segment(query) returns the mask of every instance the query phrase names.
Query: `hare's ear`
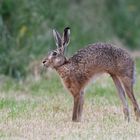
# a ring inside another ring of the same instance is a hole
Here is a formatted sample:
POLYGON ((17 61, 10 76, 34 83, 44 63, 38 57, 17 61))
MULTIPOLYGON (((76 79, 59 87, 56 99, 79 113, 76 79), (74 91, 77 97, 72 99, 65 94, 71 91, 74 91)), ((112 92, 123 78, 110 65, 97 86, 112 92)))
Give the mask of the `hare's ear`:
POLYGON ((63 37, 62 41, 63 39, 63 45, 64 47, 68 46, 70 39, 70 28, 68 27, 67 26, 64 30, 63 37))
POLYGON ((57 47, 62 47, 62 40, 60 35, 54 28, 53 30, 53 34, 55 41, 57 47))

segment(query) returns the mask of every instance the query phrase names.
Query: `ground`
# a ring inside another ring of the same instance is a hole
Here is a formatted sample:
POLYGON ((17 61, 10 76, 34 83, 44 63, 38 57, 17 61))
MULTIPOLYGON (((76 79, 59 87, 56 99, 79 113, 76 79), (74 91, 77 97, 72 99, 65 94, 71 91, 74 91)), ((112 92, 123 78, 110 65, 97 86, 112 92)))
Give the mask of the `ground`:
MULTIPOLYGON (((52 73, 50 77, 50 74, 44 78, 34 81, 31 77, 25 81, 18 82, 8 79, 4 80, 1 84, 0 93, 0 139, 3 140, 43 140, 74 140, 72 139, 81 140, 89 139, 102 140, 138 140, 140 136, 140 122, 136 122, 132 106, 129 101, 129 105, 131 112, 131 120, 129 123, 124 120, 122 109, 122 105, 116 93, 117 92, 111 78, 107 75, 101 76, 95 81, 91 81, 91 83, 86 90, 84 108, 83 112, 82 121, 78 123, 75 123, 71 121, 72 114, 73 100, 72 96, 68 92, 62 85, 58 76, 56 73, 52 73)), ((140 82, 139 67, 137 70, 137 81, 134 87, 135 95, 140 105, 140 88, 139 86, 140 82)), ((139 61, 137 61, 137 65, 140 65, 139 61)))

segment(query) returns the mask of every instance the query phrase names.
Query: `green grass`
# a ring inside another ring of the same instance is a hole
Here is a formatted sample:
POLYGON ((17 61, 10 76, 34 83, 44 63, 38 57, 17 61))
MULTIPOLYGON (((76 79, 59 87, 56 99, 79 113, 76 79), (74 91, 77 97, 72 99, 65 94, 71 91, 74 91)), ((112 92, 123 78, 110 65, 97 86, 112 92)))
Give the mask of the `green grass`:
MULTIPOLYGON (((16 139, 14 138, 23 139, 54 139, 60 140, 71 139, 75 139, 79 140, 90 139, 104 140, 106 139, 110 140, 115 139, 124 140, 134 140, 139 139, 140 135, 140 123, 135 121, 135 118, 132 106, 130 107, 131 111, 131 122, 129 123, 123 119, 122 105, 116 93, 116 89, 110 77, 105 75, 93 82, 87 87, 85 97, 84 109, 82 118, 82 122, 78 123, 73 123, 71 120, 73 103, 73 99, 71 95, 65 90, 60 82, 60 78, 53 72, 45 77, 47 78, 42 77, 39 81, 34 81, 31 77, 24 81, 18 82, 9 78, 5 79, 3 83, 1 83, 0 90, 0 139, 16 139)), ((140 104, 140 95, 139 97, 140 89, 140 74, 137 72, 137 82, 134 87, 135 95, 140 104)), ((140 67, 139 60, 137 60, 137 70, 139 73, 140 67)))

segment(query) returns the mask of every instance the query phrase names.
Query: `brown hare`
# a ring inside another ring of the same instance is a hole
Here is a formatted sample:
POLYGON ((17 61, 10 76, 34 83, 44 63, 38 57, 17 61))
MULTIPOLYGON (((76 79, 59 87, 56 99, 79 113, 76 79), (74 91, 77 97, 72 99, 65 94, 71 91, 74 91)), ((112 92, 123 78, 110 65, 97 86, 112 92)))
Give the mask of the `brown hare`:
POLYGON ((74 97, 74 103, 72 120, 77 122, 81 120, 82 110, 83 110, 84 96, 83 98, 84 93, 84 89, 87 84, 94 75, 102 73, 107 73, 111 76, 118 91, 118 94, 122 102, 125 119, 129 120, 130 119, 128 106, 125 95, 127 94, 133 105, 135 114, 136 115, 136 119, 137 121, 140 117, 140 110, 137 102, 135 97, 133 93, 133 88, 135 68, 134 62, 128 53, 124 50, 123 49, 114 47, 114 45, 105 43, 99 43, 88 45, 87 47, 80 50, 75 54, 72 57, 68 58, 64 55, 66 47, 69 45, 70 28, 68 27, 64 29, 63 37, 55 30, 53 30, 53 34, 56 42, 57 49, 56 49, 49 53, 49 54, 43 61, 44 66, 46 67, 50 67, 56 70, 62 79, 64 83, 64 84, 74 97))

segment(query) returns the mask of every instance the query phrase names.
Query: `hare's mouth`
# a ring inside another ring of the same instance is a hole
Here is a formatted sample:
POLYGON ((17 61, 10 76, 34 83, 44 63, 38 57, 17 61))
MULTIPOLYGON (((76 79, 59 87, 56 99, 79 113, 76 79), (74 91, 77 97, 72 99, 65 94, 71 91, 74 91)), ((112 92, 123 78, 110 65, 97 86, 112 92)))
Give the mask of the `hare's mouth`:
POLYGON ((50 66, 47 64, 43 64, 44 67, 48 68, 50 66))

